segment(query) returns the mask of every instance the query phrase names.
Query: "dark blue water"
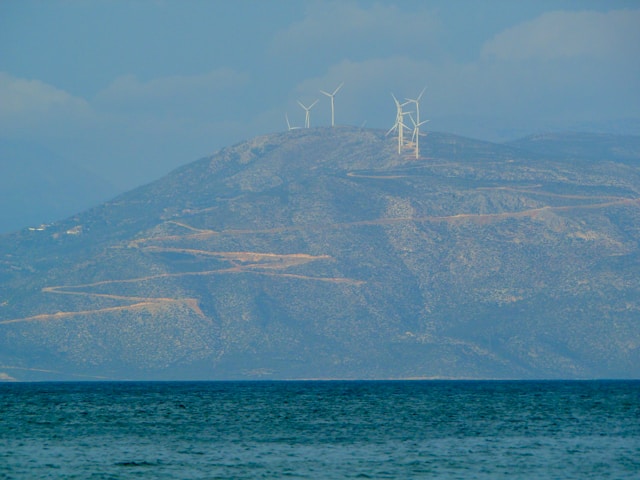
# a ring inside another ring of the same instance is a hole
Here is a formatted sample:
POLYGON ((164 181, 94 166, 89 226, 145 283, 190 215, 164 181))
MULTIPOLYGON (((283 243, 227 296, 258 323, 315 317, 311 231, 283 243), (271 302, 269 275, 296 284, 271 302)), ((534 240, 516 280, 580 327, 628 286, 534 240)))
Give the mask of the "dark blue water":
POLYGON ((309 478, 320 479, 349 478, 609 479, 640 478, 640 382, 605 381, 581 382, 433 382, 417 382, 77 383, 0 384, 0 478, 154 478, 205 479, 309 478))

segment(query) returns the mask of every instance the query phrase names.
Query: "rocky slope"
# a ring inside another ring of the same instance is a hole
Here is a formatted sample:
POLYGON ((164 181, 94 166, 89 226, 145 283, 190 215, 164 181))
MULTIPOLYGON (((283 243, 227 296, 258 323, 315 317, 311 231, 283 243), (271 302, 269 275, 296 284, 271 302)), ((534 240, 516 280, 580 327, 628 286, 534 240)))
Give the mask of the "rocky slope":
POLYGON ((506 146, 434 132, 422 140, 422 158, 397 154, 395 140, 378 131, 345 127, 297 130, 256 138, 185 166, 162 179, 43 230, 25 230, 0 237, 0 374, 15 379, 134 378, 138 379, 319 378, 575 378, 640 376, 640 160, 637 137, 588 137, 595 147, 575 150, 575 138, 568 136, 532 137, 506 146))

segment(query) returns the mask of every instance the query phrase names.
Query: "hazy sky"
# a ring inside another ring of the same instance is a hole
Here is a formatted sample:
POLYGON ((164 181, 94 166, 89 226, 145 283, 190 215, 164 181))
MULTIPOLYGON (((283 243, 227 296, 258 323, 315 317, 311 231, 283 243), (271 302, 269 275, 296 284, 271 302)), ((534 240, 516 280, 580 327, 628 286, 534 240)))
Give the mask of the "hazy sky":
POLYGON ((133 0, 0 0, 0 140, 22 140, 38 144, 99 174, 123 189, 153 180, 171 169, 253 136, 286 129, 285 112, 294 124, 303 125, 304 113, 295 100, 307 103, 321 99, 311 113, 312 126, 330 124, 330 102, 318 89, 330 90, 345 82, 335 99, 337 123, 388 129, 394 123, 395 109, 390 91, 401 98, 416 96, 426 84, 420 115, 431 120, 428 128, 496 140, 547 130, 615 128, 619 120, 640 118, 640 3, 636 1, 455 0, 437 1, 257 1, 133 0))

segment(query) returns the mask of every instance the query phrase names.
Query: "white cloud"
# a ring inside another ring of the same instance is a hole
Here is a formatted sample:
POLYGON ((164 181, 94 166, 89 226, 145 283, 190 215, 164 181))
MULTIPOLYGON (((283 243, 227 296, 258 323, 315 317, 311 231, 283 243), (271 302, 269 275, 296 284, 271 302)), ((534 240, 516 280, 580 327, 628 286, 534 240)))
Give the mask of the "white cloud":
POLYGON ((0 125, 5 133, 37 128, 44 126, 56 127, 60 119, 73 123, 86 119, 90 114, 90 106, 84 99, 76 97, 64 91, 40 81, 14 77, 4 72, 0 72, 0 125))
POLYGON ((249 78, 230 69, 220 69, 203 75, 166 77, 143 82, 132 76, 123 76, 113 81, 110 86, 94 98, 87 100, 72 95, 56 87, 40 81, 17 78, 5 73, 0 73, 0 135, 3 139, 35 142, 86 168, 102 175, 117 185, 132 187, 166 172, 178 164, 198 157, 212 151, 230 138, 238 140, 238 131, 243 128, 230 106, 240 98, 249 78))
POLYGON ((312 113, 312 123, 316 125, 327 125, 330 121, 330 108, 328 100, 317 91, 335 88, 340 82, 344 81, 344 86, 335 98, 336 120, 337 124, 366 125, 373 128, 386 128, 391 126, 395 119, 395 108, 391 92, 401 99, 406 97, 415 98, 426 85, 427 88, 421 102, 421 117, 432 118, 434 114, 451 113, 471 108, 469 99, 473 97, 469 90, 474 85, 470 78, 468 66, 453 63, 437 64, 424 60, 418 60, 402 56, 381 59, 373 59, 356 62, 352 61, 344 61, 332 66, 325 75, 303 81, 292 91, 288 101, 289 118, 298 125, 302 122, 303 112, 296 104, 297 98, 308 102, 318 97, 321 101, 312 113))
POLYGON ((321 98, 313 119, 316 125, 328 123, 328 103, 317 93, 319 89, 328 89, 342 81, 346 84, 336 98, 336 122, 360 125, 366 120, 369 127, 385 128, 393 124, 395 112, 390 91, 400 98, 413 97, 427 84, 421 107, 421 117, 431 119, 430 128, 492 139, 510 137, 539 130, 568 128, 582 121, 612 119, 638 116, 639 96, 637 70, 634 79, 633 66, 612 68, 608 58, 579 57, 542 59, 538 58, 518 61, 482 56, 470 62, 434 62, 402 56, 356 61, 344 61, 331 66, 324 75, 302 81, 290 94, 288 110, 290 116, 298 125, 302 114, 294 103, 297 98, 309 99, 321 98))
POLYGON ((293 24, 287 29, 276 34, 270 46, 270 52, 275 55, 307 57, 319 55, 340 60, 345 59, 362 59, 370 56, 371 52, 376 52, 376 56, 381 57, 402 53, 414 55, 423 55, 437 47, 436 37, 441 27, 439 21, 435 15, 427 11, 404 11, 393 5, 375 4, 369 8, 362 8, 353 2, 334 2, 313 2, 302 20, 293 24))
POLYGON ((512 27, 500 33, 482 47, 482 57, 492 57, 502 60, 550 59, 574 57, 598 57, 603 58, 634 57, 637 62, 638 46, 640 42, 640 10, 619 10, 602 13, 592 11, 572 12, 559 11, 546 13, 530 21, 512 27))
POLYGON ((410 48, 412 44, 424 46, 436 36, 436 23, 431 15, 425 12, 414 14, 378 4, 365 10, 353 3, 341 4, 315 4, 305 18, 277 36, 271 48, 298 58, 304 63, 306 58, 322 56, 324 50, 337 50, 335 55, 324 59, 329 68, 302 81, 291 91, 286 108, 292 121, 299 124, 303 115, 295 100, 310 102, 319 97, 321 103, 314 109, 312 123, 319 125, 328 124, 330 112, 328 102, 317 91, 331 89, 344 80, 345 85, 336 99, 336 122, 383 128, 393 122, 394 108, 389 91, 401 98, 415 96, 426 83, 428 88, 423 99, 424 118, 432 118, 431 128, 470 133, 475 121, 484 131, 500 124, 505 132, 516 124, 525 129, 565 128, 578 121, 637 116, 640 79, 637 52, 640 41, 640 10, 600 12, 551 12, 501 32, 485 43, 478 57, 465 62, 457 62, 427 55, 414 55, 410 48), (358 42, 369 42, 369 49, 358 59, 358 42))
POLYGON ((248 82, 248 76, 228 68, 221 68, 201 75, 185 76, 175 76, 153 79, 145 82, 141 81, 134 75, 126 75, 117 78, 103 91, 96 96, 96 103, 106 110, 148 111, 155 112, 166 110, 184 114, 190 110, 207 105, 226 96, 230 90, 245 86, 248 82))

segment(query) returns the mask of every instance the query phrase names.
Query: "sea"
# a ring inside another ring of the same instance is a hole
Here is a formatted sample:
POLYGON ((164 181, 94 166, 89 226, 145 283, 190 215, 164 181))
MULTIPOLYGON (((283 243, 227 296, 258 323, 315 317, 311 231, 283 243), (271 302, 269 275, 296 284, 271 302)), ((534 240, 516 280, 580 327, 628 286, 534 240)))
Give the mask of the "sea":
POLYGON ((123 479, 136 478, 165 479, 541 479, 640 479, 640 381, 262 381, 254 382, 136 382, 0 383, 0 479, 123 479))

